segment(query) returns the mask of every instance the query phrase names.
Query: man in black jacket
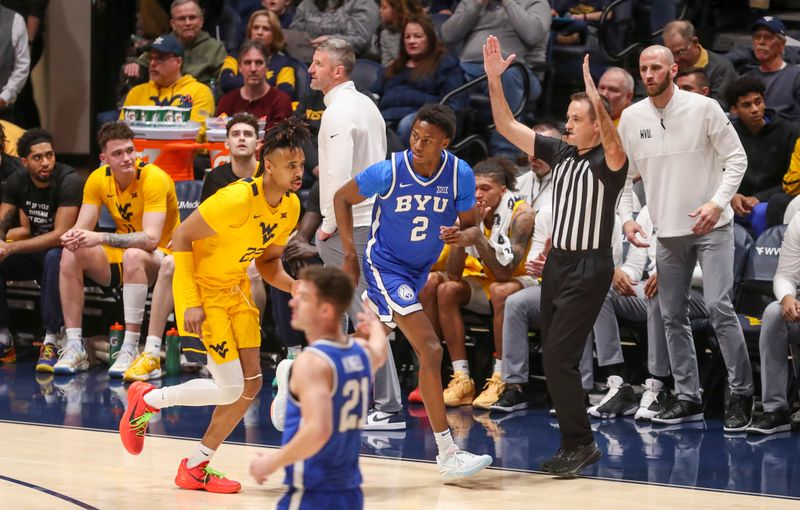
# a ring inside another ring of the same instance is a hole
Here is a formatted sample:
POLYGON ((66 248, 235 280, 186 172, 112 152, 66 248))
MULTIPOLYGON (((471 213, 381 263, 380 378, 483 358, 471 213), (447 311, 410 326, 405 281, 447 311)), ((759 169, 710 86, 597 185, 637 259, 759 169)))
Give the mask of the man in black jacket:
POLYGON ((71 167, 56 162, 52 136, 42 129, 31 129, 18 140, 18 151, 24 169, 11 174, 5 184, 3 198, 0 208, 0 363, 11 363, 17 358, 9 329, 9 314, 5 283, 10 279, 17 281, 38 280, 41 289, 43 322, 46 333, 36 370, 52 373, 57 357, 57 337, 63 324, 59 288, 59 271, 61 251, 61 236, 75 223, 82 200, 83 180, 71 167), (12 228, 18 219, 21 226, 12 228))
POLYGON ((789 167, 792 153, 800 131, 798 126, 779 115, 775 111, 768 108, 764 97, 765 85, 757 78, 747 75, 730 84, 727 91, 727 101, 731 106, 731 112, 737 117, 733 123, 747 155, 748 165, 737 193, 730 201, 739 223, 749 223, 756 234, 771 226, 783 223, 784 212, 791 198, 782 191, 782 180, 789 167))

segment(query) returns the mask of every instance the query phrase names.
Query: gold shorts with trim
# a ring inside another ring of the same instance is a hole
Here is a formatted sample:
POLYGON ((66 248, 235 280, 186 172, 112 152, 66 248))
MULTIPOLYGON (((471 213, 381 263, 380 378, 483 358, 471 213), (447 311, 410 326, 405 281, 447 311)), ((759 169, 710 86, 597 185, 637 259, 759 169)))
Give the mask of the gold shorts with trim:
MULTIPOLYGON (((237 286, 222 288, 210 288, 198 286, 203 309, 206 316, 202 327, 201 341, 207 352, 217 364, 225 363, 239 358, 238 349, 260 347, 261 341, 259 310, 252 301, 249 280, 244 279, 237 286)), ((184 329, 184 320, 185 306, 177 302, 175 304, 176 321, 181 336, 189 336, 184 329)))

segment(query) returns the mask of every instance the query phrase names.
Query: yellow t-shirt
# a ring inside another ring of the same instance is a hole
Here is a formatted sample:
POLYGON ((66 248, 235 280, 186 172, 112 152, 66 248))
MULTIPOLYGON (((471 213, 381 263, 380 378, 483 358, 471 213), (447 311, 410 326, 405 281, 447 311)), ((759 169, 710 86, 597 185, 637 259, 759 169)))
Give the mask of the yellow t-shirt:
POLYGON ((193 242, 194 273, 196 282, 205 287, 217 288, 232 287, 246 278, 246 270, 251 261, 256 259, 271 245, 285 246, 296 226, 300 213, 300 201, 295 193, 286 193, 277 208, 272 208, 266 201, 263 188, 263 178, 244 178, 219 190, 199 206, 199 212, 207 224, 215 231, 216 235, 193 242))
MULTIPOLYGON (((169 87, 160 88, 152 81, 135 86, 128 93, 122 106, 158 106, 191 107, 190 120, 200 124, 200 130, 199 139, 205 134, 205 119, 215 114, 215 102, 210 88, 189 75, 184 75, 169 87)), ((120 111, 119 119, 124 121, 124 112, 120 111)))
MULTIPOLYGON (((523 276, 527 274, 525 264, 531 245, 531 241, 529 240, 526 250, 518 265, 513 272, 511 276, 523 276)), ((491 282, 497 281, 492 273, 490 268, 481 262, 483 272, 487 280, 491 282)), ((483 232, 487 239, 491 236, 491 229, 487 228, 483 224, 483 232)), ((512 215, 515 214, 518 208, 524 201, 519 199, 514 205, 512 215)), ((507 235, 511 238, 510 226, 507 235)))
POLYGON ((127 189, 120 190, 110 168, 105 165, 93 171, 88 178, 84 187, 83 203, 99 206, 104 204, 111 214, 116 226, 116 232, 122 234, 143 231, 142 222, 143 214, 147 212, 163 212, 167 214, 158 247, 166 247, 180 221, 175 185, 169 175, 155 165, 137 160, 134 179, 127 189))
MULTIPOLYGON (((7 121, 0 120, 0 124, 2 125, 5 136, 5 153, 14 156, 18 156, 17 149, 17 143, 19 139, 25 132, 25 130, 18 126, 7 121)), ((2 151, 3 147, 0 147, 0 151, 2 151)))

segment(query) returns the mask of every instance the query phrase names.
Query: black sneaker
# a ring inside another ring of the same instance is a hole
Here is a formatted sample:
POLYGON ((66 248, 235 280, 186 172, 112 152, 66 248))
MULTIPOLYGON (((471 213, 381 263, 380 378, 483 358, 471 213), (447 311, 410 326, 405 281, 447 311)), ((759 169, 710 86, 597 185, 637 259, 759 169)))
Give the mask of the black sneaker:
POLYGON ((598 405, 590 407, 587 411, 588 414, 596 418, 614 418, 618 416, 626 416, 635 414, 639 406, 634 389, 629 384, 625 383, 621 377, 617 376, 610 376, 608 379, 609 390, 598 405))
POLYGON ((557 460, 561 458, 565 452, 564 448, 560 448, 553 457, 549 458, 544 461, 540 463, 540 468, 542 471, 549 472, 550 466, 552 464, 557 460))
POLYGON ((753 403, 753 395, 730 394, 727 400, 725 411, 724 426, 724 432, 745 432, 752 421, 753 403))
POLYGON ((569 449, 564 448, 560 449, 556 456, 547 463, 546 470, 553 475, 566 478, 571 478, 576 476, 584 469, 588 466, 598 461, 602 455, 594 440, 591 444, 569 449))
POLYGON ((781 432, 785 432, 791 430, 791 424, 788 410, 778 410, 771 412, 765 412, 759 417, 754 420, 746 429, 747 434, 759 434, 768 435, 781 432))
POLYGON ((800 410, 798 410, 791 416, 790 421, 792 427, 800 427, 800 410))
POLYGON ((511 385, 507 385, 500 397, 494 404, 489 407, 490 411, 499 411, 509 413, 518 410, 524 409, 528 407, 528 403, 521 388, 520 388, 513 384, 511 385))
POLYGON ((651 421, 657 424, 673 424, 696 421, 702 421, 704 416, 701 404, 692 401, 680 400, 675 400, 669 408, 653 417, 651 421))

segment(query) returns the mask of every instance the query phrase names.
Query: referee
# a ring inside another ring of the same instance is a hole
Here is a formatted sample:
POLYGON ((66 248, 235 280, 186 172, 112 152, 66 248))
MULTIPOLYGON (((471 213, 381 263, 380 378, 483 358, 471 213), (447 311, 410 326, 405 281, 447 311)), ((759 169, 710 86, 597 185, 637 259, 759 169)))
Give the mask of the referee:
POLYGON ((552 169, 553 216, 552 247, 543 270, 542 303, 543 363, 549 391, 557 414, 561 435, 561 445, 555 456, 542 463, 542 469, 556 476, 572 477, 601 457, 590 428, 578 366, 587 337, 593 326, 611 283, 614 268, 611 248, 616 202, 625 182, 628 164, 621 142, 611 119, 609 105, 598 93, 589 71, 588 55, 584 59, 583 68, 586 92, 572 95, 568 109, 564 141, 539 135, 514 119, 503 93, 500 76, 515 58, 513 54, 503 60, 498 40, 491 35, 484 46, 484 66, 488 78, 492 112, 498 132, 523 151, 548 163, 552 169))

